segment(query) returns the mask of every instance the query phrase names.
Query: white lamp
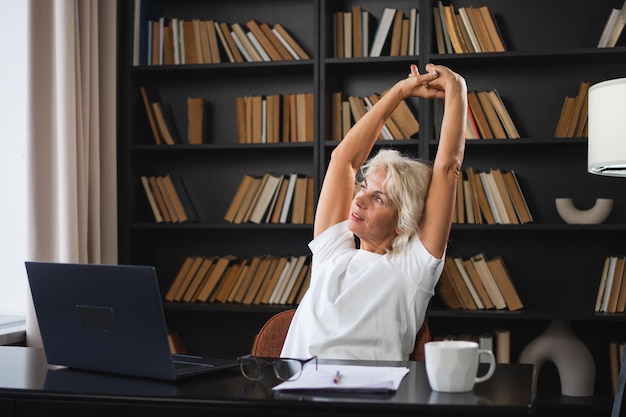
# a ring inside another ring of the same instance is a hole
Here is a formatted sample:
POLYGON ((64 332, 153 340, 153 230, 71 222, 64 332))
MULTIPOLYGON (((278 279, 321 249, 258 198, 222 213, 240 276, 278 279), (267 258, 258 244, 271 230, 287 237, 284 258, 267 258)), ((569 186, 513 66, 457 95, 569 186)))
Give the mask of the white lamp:
POLYGON ((620 177, 626 177, 626 78, 619 78, 598 83, 590 87, 588 94, 588 172, 600 175, 620 177))

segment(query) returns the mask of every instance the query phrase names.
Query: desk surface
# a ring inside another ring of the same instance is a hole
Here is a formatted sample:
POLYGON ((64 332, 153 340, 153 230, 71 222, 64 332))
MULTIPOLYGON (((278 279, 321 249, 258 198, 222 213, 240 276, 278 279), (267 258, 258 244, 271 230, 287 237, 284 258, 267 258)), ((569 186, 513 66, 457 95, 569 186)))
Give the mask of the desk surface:
MULTIPOLYGON (((345 364, 364 364, 407 367, 411 370, 404 379, 397 392, 387 394, 289 393, 274 392, 271 388, 279 382, 271 376, 260 382, 251 382, 242 377, 237 369, 195 377, 174 383, 74 370, 48 366, 42 349, 0 346, 0 399, 17 399, 22 405, 5 410, 1 407, 11 401, 0 402, 0 415, 20 415, 17 410, 28 410, 29 402, 39 404, 41 410, 51 411, 50 405, 67 404, 78 401, 97 404, 99 410, 107 410, 105 406, 122 405, 143 406, 147 411, 150 407, 177 406, 177 415, 197 415, 184 411, 218 409, 239 410, 249 415, 255 412, 265 415, 270 411, 286 411, 293 415, 295 410, 306 415, 323 414, 436 415, 526 415, 533 409, 534 395, 532 388, 532 366, 519 364, 498 365, 491 380, 476 385, 472 392, 452 394, 432 391, 427 380, 424 364, 420 362, 374 362, 340 361, 345 364)), ((67 410, 61 408, 58 415, 67 410)))

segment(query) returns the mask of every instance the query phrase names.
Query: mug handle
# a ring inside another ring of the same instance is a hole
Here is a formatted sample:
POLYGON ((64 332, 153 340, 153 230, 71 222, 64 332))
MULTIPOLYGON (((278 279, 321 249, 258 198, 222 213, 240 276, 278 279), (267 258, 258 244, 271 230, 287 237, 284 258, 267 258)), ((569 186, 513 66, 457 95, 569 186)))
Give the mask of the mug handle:
POLYGON ((490 365, 488 371, 484 375, 475 377, 475 383, 483 382, 487 380, 494 374, 496 366, 496 362, 495 357, 492 351, 485 349, 478 349, 478 359, 482 355, 487 355, 489 358, 489 363, 490 365))

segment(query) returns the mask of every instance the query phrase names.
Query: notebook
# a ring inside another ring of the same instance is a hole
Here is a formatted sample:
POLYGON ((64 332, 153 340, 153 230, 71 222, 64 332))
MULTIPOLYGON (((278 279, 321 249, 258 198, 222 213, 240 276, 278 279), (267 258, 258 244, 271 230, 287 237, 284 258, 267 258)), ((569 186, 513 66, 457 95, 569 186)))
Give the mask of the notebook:
POLYGON ((49 364, 79 369, 153 378, 163 380, 176 380, 183 377, 225 370, 237 366, 237 360, 228 358, 210 358, 188 355, 171 354, 167 330, 155 268, 150 266, 110 265, 25 262, 27 274, 46 358, 49 364))

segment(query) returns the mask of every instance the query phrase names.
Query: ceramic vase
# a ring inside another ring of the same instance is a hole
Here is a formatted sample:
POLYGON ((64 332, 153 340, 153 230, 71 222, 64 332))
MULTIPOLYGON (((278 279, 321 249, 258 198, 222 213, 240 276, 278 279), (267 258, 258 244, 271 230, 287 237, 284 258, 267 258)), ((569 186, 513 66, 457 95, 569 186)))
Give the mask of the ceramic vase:
POLYGON ((553 320, 542 334, 528 344, 521 353, 519 359, 519 363, 527 363, 535 365, 534 377, 536 382, 542 366, 545 362, 550 361, 554 363, 559 373, 562 395, 577 397, 592 396, 594 392, 595 374, 595 362, 588 348, 574 333, 569 322, 562 320, 553 320))

